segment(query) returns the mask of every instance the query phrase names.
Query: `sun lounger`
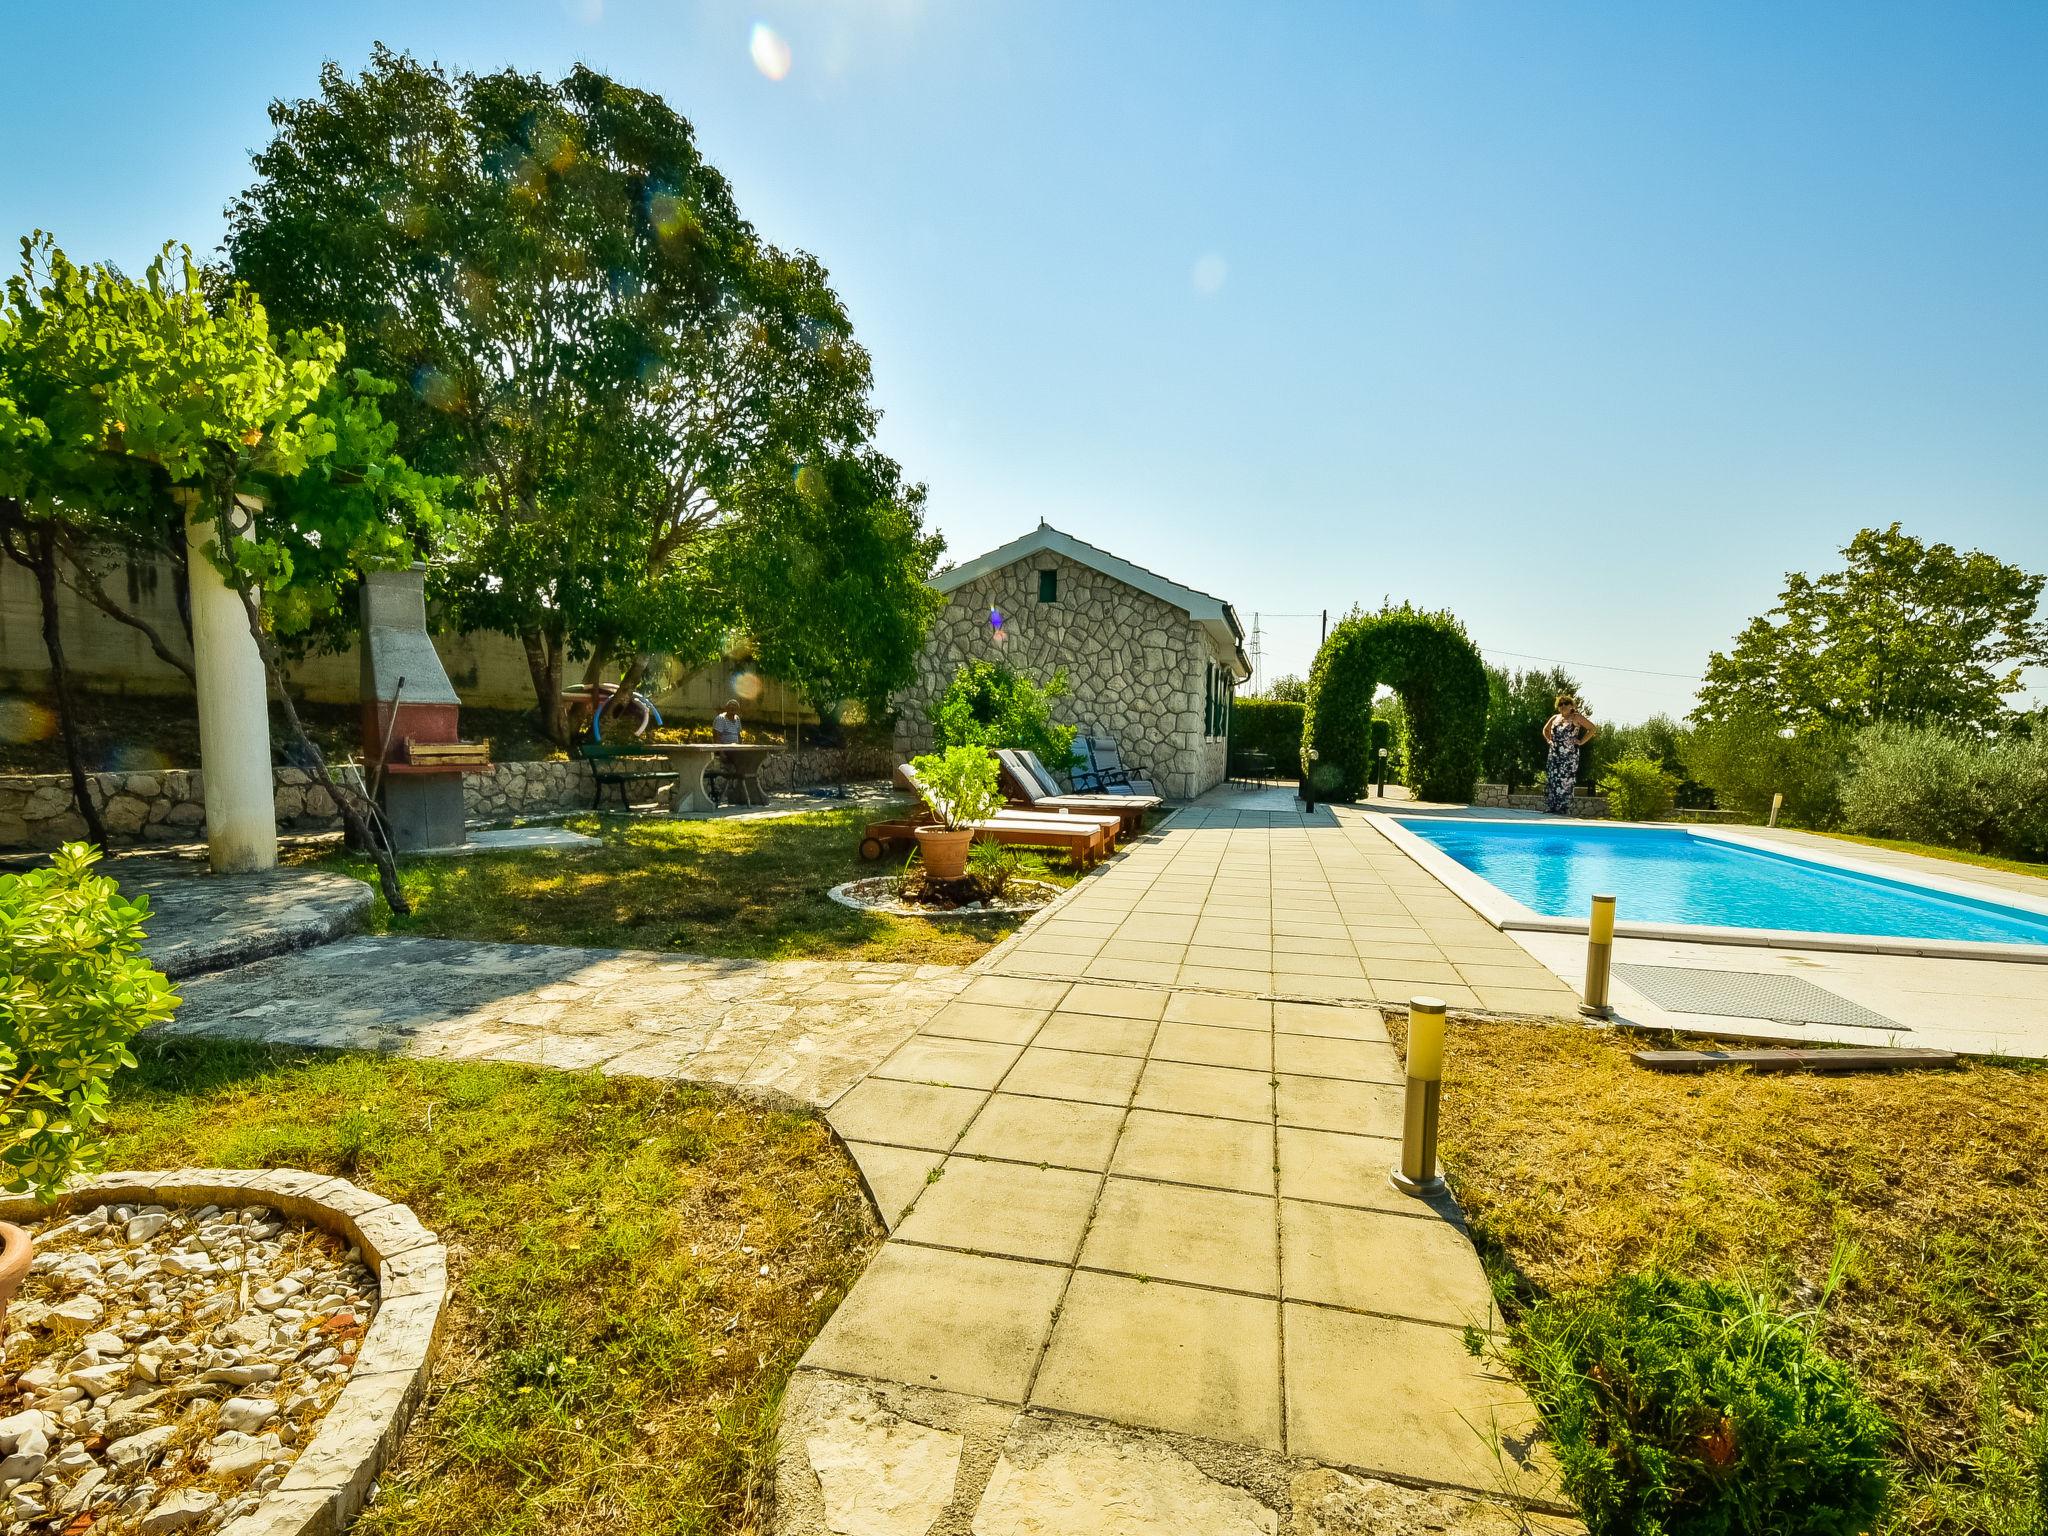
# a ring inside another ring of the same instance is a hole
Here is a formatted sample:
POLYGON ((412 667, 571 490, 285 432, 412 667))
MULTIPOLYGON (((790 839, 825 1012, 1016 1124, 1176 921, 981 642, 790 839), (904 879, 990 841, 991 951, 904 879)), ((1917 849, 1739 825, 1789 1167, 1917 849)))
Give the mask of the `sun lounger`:
MULTIPOLYGON (((1064 850, 1077 868, 1084 868, 1113 852, 1123 824, 1118 816, 1081 813, 1040 813, 1005 810, 990 818, 970 824, 977 841, 993 841, 1010 845, 1064 850)), ((913 843, 916 827, 931 825, 941 819, 931 812, 914 774, 905 765, 896 771, 899 785, 918 798, 912 815, 905 819, 868 824, 859 849, 863 859, 878 859, 892 846, 913 843)))
POLYGON ((1104 794, 1071 794, 1063 791, 1034 753, 1023 749, 998 749, 996 753, 1005 787, 1013 805, 1025 810, 1072 811, 1119 816, 1126 834, 1139 829, 1147 813, 1157 809, 1164 803, 1156 796, 1104 794))

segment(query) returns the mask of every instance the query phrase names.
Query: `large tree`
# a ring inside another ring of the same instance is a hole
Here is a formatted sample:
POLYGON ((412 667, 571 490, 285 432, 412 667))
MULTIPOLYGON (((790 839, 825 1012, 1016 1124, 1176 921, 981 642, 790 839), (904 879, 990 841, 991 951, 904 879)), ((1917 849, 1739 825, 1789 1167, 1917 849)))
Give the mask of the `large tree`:
MULTIPOLYGON (((564 670, 579 656, 591 683, 615 660, 633 682, 653 652, 693 665, 750 622, 758 594, 786 604, 809 566, 745 570, 723 542, 767 465, 840 460, 861 450, 873 428, 869 363, 819 262, 767 244, 739 214, 726 179, 699 154, 690 124, 659 99, 579 66, 558 83, 519 73, 447 72, 380 47, 360 78, 326 65, 317 97, 272 105, 276 138, 254 157, 259 180, 229 209, 231 264, 287 325, 343 325, 366 366, 412 385, 391 407, 407 459, 468 486, 468 508, 450 516, 448 556, 439 587, 459 625, 513 632, 524 644, 543 723, 562 740, 564 670)), ((878 516, 916 507, 884 495, 878 516)))
POLYGON ((1816 578, 1789 572, 1777 607, 1750 622, 1727 651, 1712 654, 1693 717, 1705 728, 1746 719, 1800 732, 1884 722, 1984 730, 2003 727, 2015 717, 2006 699, 2020 687, 2023 667, 2048 662, 2048 629, 2037 616, 2046 578, 1978 551, 1959 551, 1947 544, 1925 544, 1894 525, 1861 531, 1845 548, 1846 567, 1816 578))

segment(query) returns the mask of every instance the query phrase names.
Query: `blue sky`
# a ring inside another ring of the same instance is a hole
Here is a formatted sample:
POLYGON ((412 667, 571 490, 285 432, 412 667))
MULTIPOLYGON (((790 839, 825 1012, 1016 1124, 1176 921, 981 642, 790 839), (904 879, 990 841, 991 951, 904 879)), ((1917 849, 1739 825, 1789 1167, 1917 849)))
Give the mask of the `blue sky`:
POLYGON ((1266 673, 1306 669, 1320 612, 1402 596, 1455 609, 1484 648, 1575 661, 1597 712, 1612 719, 1685 708, 1706 654, 1772 601, 1785 569, 1820 569, 1860 525, 1889 523, 2048 570, 2048 61, 2048 4, 1496 4, 1438 0, 1292 6, 891 0, 743 5, 656 0, 159 5, 8 0, 9 87, 0 100, 0 229, 51 228, 74 257, 138 264, 166 237, 211 250, 275 96, 309 94, 323 57, 359 66, 375 39, 454 65, 558 73, 578 59, 662 94, 688 116, 760 230, 827 263, 875 360, 885 446, 931 488, 931 514, 965 560, 1042 518, 1263 616, 1266 673), (749 56, 757 22, 787 44, 788 72, 773 80, 749 56))

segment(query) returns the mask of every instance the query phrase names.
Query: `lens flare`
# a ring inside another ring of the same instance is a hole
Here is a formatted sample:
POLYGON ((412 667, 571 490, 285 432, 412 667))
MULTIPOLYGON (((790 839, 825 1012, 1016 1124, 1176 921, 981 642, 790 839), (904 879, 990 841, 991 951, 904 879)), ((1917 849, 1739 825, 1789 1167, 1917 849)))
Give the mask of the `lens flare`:
POLYGON ((24 744, 48 739, 55 732, 56 718, 52 712, 28 699, 0 699, 0 741, 17 744, 24 744))
POLYGON ((730 685, 730 694, 748 705, 756 702, 762 697, 765 685, 759 673, 748 671, 740 671, 733 674, 730 685))
POLYGON ((754 67, 768 80, 779 82, 788 75, 793 60, 789 43, 764 22, 755 22, 751 32, 749 50, 754 67))
POLYGON ((1213 295, 1220 291, 1228 278, 1228 264, 1221 255, 1211 252, 1198 258, 1192 268, 1190 282, 1195 292, 1204 296, 1213 295))

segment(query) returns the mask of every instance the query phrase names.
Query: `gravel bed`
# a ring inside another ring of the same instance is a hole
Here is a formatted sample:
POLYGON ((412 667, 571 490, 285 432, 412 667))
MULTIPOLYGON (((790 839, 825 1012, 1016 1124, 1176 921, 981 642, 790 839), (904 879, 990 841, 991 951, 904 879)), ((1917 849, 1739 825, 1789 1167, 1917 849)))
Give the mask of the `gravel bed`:
POLYGON ((81 1532, 206 1533, 252 1510, 283 1478, 344 1386, 377 1303, 377 1281, 356 1250, 319 1228, 284 1220, 265 1207, 101 1205, 35 1229, 36 1257, 22 1293, 8 1314, 5 1385, 0 1392, 0 1525, 6 1533, 81 1532))
POLYGON ((940 919, 1035 912, 1060 897, 1063 887, 1047 882, 1020 879, 1012 881, 1007 895, 1003 898, 953 907, 908 902, 900 897, 901 876, 889 875, 863 878, 841 884, 827 892, 832 901, 854 909, 894 915, 940 919))

